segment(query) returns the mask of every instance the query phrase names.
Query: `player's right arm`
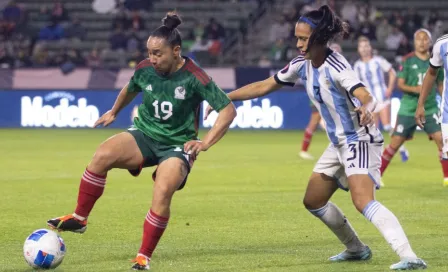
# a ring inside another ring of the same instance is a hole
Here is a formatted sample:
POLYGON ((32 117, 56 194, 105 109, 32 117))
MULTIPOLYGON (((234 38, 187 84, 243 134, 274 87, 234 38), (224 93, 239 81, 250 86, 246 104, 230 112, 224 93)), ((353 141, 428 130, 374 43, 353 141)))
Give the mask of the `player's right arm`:
POLYGON ((405 60, 400 68, 400 70, 398 74, 398 80, 397 84, 398 88, 404 92, 413 93, 420 93, 420 90, 421 86, 411 86, 406 84, 406 80, 409 75, 410 68, 407 60, 405 60))
POLYGON ((133 78, 131 78, 131 81, 123 87, 118 96, 111 110, 108 111, 104 114, 95 122, 94 127, 98 127, 98 126, 102 125, 106 127, 112 123, 116 118, 119 112, 129 104, 137 95, 141 90, 136 85, 133 81, 133 78))
POLYGON ((424 106, 427 98, 433 87, 437 77, 439 68, 443 65, 443 61, 440 55, 440 43, 436 43, 433 48, 433 52, 431 54, 430 62, 430 66, 427 71, 424 78, 422 88, 420 94, 416 111, 415 116, 416 123, 419 127, 423 128, 425 121, 425 111, 424 106))

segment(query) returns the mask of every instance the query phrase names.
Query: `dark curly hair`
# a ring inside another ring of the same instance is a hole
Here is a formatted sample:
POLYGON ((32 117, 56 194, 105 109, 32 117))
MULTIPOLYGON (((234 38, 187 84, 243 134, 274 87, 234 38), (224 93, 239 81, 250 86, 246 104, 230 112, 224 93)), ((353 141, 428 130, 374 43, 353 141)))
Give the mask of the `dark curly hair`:
POLYGON ((306 23, 310 25, 312 29, 312 33, 309 39, 307 52, 314 44, 322 45, 326 45, 330 41, 340 36, 348 35, 349 29, 349 25, 336 16, 332 10, 326 5, 322 5, 318 10, 313 10, 306 13, 298 19, 298 23, 306 23))

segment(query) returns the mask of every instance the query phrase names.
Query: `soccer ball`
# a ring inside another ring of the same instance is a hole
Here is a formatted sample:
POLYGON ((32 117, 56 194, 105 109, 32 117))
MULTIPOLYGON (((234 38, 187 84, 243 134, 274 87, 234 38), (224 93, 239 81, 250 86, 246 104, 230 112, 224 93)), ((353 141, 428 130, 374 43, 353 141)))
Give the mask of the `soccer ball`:
POLYGON ((35 231, 30 235, 29 235, 25 241, 23 251, 24 249, 24 256, 27 263, 32 267, 38 269, 53 269, 61 264, 66 252, 66 248, 63 239, 57 235, 54 231, 45 229, 40 229, 35 231))

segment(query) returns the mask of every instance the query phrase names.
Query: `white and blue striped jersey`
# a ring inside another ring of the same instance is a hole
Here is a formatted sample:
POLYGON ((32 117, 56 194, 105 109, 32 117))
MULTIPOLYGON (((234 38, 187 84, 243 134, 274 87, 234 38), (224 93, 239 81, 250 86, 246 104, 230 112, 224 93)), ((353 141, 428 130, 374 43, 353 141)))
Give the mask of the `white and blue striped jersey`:
POLYGON ((369 61, 365 62, 361 60, 357 60, 354 65, 354 69, 362 82, 369 90, 372 94, 379 102, 383 102, 385 99, 385 95, 387 87, 385 82, 384 73, 388 73, 392 66, 387 60, 382 57, 378 56, 373 56, 369 61))
POLYGON ((443 66, 444 72, 443 90, 440 110, 441 114, 441 120, 442 124, 448 124, 448 93, 447 95, 448 89, 448 58, 448 35, 444 35, 437 40, 434 45, 433 48, 430 60, 430 65, 435 68, 439 68, 443 66))
POLYGON ((383 142, 382 135, 374 125, 370 126, 360 126, 359 115, 353 110, 361 104, 353 95, 353 91, 359 87, 364 86, 345 58, 340 54, 329 50, 324 63, 318 68, 313 67, 310 60, 306 60, 301 56, 294 59, 284 68, 277 73, 274 77, 278 84, 293 86, 299 78, 305 81, 306 90, 310 99, 319 111, 320 114, 325 121, 327 134, 331 142, 335 145, 339 145, 358 141, 377 142, 383 142))

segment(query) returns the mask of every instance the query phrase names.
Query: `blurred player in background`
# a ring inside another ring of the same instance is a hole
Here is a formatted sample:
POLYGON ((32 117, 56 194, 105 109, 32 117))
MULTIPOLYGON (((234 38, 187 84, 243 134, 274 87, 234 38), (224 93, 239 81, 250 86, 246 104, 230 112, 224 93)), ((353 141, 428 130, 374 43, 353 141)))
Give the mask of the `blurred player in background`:
POLYGON ((161 26, 152 33, 147 42, 149 58, 139 63, 130 81, 121 91, 112 109, 99 118, 95 126, 112 124, 118 113, 136 97, 138 93, 143 93, 143 103, 139 106, 138 115, 134 120, 134 126, 127 131, 118 134, 108 139, 99 146, 83 175, 80 183, 77 206, 74 213, 47 221, 49 226, 60 231, 85 232, 89 215, 95 203, 104 192, 108 171, 115 168, 126 169, 134 176, 138 176, 144 167, 158 166, 153 174, 154 183, 152 205, 146 216, 143 227, 143 236, 141 246, 137 256, 134 260, 133 270, 149 270, 149 264, 152 254, 167 226, 170 215, 170 205, 174 192, 183 188, 194 161, 199 152, 207 150, 222 138, 236 115, 236 109, 225 93, 212 81, 208 75, 191 60, 181 56, 182 39, 177 27, 181 22, 180 18, 173 13, 168 13, 161 26), (197 137, 200 105, 204 99, 220 111, 217 121, 201 142, 197 137))
POLYGON ((372 115, 377 105, 375 98, 369 93, 345 58, 327 47, 329 40, 348 31, 348 26, 335 16, 327 5, 318 9, 305 13, 298 21, 295 27, 295 34, 300 55, 294 59, 283 69, 274 76, 262 81, 256 82, 229 93, 231 100, 246 100, 260 97, 279 89, 284 85, 294 85, 299 78, 306 79, 306 89, 310 98, 325 120, 327 134, 331 143, 316 164, 308 184, 303 202, 306 208, 323 222, 339 239, 346 247, 345 251, 329 259, 334 262, 371 259, 372 254, 370 248, 362 242, 341 210, 329 200, 339 187, 350 191, 353 203, 358 211, 374 224, 400 258, 400 262, 394 264, 389 268, 396 270, 425 269, 427 265, 413 251, 399 222, 393 213, 375 199, 375 187, 379 188, 381 157, 384 137, 374 124, 372 115))
POLYGON ((448 35, 444 35, 438 39, 434 45, 429 62, 429 66, 423 80, 423 83, 415 115, 415 121, 420 127, 426 130, 433 126, 433 108, 434 84, 436 81, 440 84, 441 72, 444 76, 444 82, 439 90, 442 92, 442 100, 440 108, 441 118, 442 143, 437 141, 436 142, 440 150, 442 144, 442 148, 441 161, 444 174, 444 186, 448 186, 448 104, 447 99, 448 78, 448 63, 447 59, 448 53, 448 35), (438 69, 443 66, 444 66, 444 69, 438 69))
MULTIPOLYGON (((395 128, 391 138, 391 142, 383 152, 382 159, 381 173, 383 175, 393 157, 396 152, 405 141, 411 139, 417 127, 416 121, 414 117, 417 107, 424 76, 430 65, 430 54, 429 49, 432 42, 431 35, 427 29, 418 29, 414 35, 414 39, 415 51, 404 57, 403 63, 398 76, 398 87, 404 92, 398 114, 395 128)), ((429 137, 434 140, 439 150, 442 151, 442 136, 438 113, 438 103, 436 99, 437 92, 435 84, 433 84, 430 91, 425 103, 426 122, 424 128, 429 137)), ((445 183, 448 179, 448 161, 440 159, 444 176, 445 183)), ((436 79, 439 88, 442 88, 443 80, 443 71, 439 70, 436 79)))
MULTIPOLYGON (((384 58, 380 56, 375 56, 369 39, 363 36, 358 39, 358 52, 361 58, 355 62, 354 69, 363 83, 368 87, 379 103, 385 104, 383 109, 379 113, 375 114, 375 122, 378 128, 379 126, 380 119, 384 131, 391 133, 392 129, 390 123, 390 99, 395 86, 396 77, 396 73, 391 64, 384 58), (387 87, 385 82, 384 73, 388 73, 388 82, 387 87)), ((400 149, 401 158, 403 162, 407 161, 409 153, 408 153, 403 144, 400 149)))
MULTIPOLYGON (((314 132, 317 130, 318 126, 325 130, 325 121, 321 117, 317 109, 310 100, 311 114, 310 119, 308 124, 305 130, 304 135, 302 142, 302 148, 298 155, 302 158, 310 160, 315 159, 308 151, 314 132)), ((330 49, 338 53, 342 53, 342 48, 338 43, 332 42, 329 46, 330 49)))

